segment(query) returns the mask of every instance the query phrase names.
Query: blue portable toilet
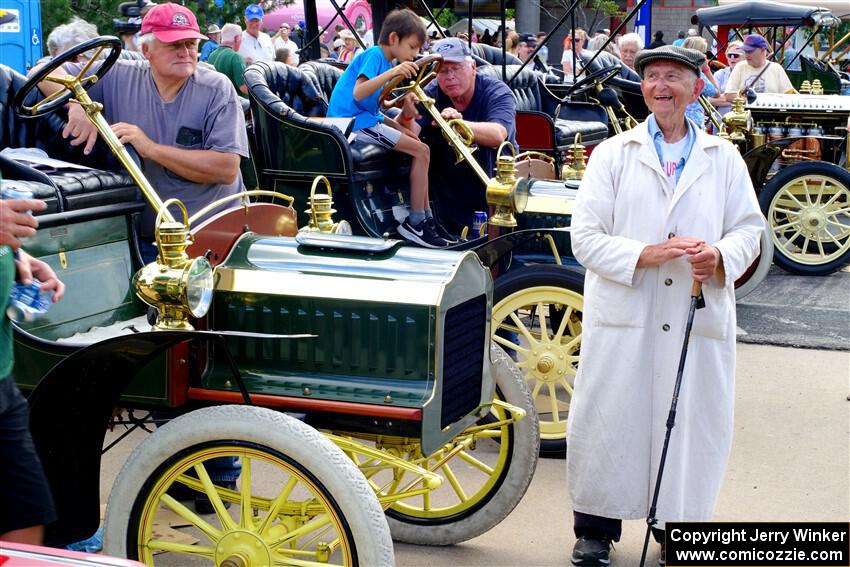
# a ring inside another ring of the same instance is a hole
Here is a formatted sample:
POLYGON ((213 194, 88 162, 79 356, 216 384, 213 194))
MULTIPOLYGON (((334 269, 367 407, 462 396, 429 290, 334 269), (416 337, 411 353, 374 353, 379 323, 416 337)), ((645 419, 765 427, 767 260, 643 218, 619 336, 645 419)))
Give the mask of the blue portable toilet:
POLYGON ((43 54, 40 6, 40 0, 0 0, 0 62, 24 74, 28 71, 43 54))

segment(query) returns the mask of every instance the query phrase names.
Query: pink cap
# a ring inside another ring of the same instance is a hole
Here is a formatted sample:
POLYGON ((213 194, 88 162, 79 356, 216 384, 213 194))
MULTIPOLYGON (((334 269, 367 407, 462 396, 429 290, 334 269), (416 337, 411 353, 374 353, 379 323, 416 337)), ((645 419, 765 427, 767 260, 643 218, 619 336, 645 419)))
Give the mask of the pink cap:
POLYGON ((145 15, 141 27, 141 34, 153 33, 157 39, 165 43, 169 43, 189 39, 209 39, 201 33, 195 15, 186 7, 173 3, 157 4, 145 15))

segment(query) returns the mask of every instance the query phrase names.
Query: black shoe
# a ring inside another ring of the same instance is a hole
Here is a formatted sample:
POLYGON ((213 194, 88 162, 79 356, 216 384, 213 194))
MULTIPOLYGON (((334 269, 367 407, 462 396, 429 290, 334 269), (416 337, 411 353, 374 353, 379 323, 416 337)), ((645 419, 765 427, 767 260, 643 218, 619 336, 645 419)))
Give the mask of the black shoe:
POLYGON ((571 562, 575 565, 585 567, 606 566, 610 564, 609 553, 611 542, 608 538, 597 539, 581 536, 576 542, 574 546, 571 558, 571 562))
POLYGON ((459 236, 455 235, 450 232, 434 218, 432 217, 427 219, 427 222, 431 225, 438 236, 450 244, 457 244, 460 240, 459 236))
POLYGON ((409 217, 399 225, 398 230, 399 234, 409 241, 416 243, 424 247, 431 248, 443 248, 449 245, 447 241, 438 236, 433 226, 428 223, 428 218, 415 225, 410 224, 409 217))
MULTIPOLYGON (((205 493, 197 493, 194 502, 195 511, 199 514, 211 514, 215 512, 211 502, 205 493)), ((216 485, 226 489, 235 490, 236 486, 236 481, 216 481, 216 485)), ((229 510, 231 503, 227 501, 223 501, 224 508, 229 510)))

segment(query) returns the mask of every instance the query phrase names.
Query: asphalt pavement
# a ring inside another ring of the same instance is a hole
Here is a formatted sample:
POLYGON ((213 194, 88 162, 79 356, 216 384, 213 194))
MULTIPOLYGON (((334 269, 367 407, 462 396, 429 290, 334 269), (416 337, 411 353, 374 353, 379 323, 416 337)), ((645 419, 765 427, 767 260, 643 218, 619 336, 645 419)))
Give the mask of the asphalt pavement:
POLYGON ((764 281, 751 293, 737 303, 738 327, 738 341, 744 343, 838 350, 850 350, 850 268, 822 277, 793 275, 773 266, 764 281))

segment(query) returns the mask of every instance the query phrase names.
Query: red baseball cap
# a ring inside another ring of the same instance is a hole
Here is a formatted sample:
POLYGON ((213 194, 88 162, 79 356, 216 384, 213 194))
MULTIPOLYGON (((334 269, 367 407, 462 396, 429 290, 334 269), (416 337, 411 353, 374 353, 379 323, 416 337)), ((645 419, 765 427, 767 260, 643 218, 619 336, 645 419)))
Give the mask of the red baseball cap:
POLYGON ((147 12, 142 21, 141 34, 153 33, 157 39, 165 43, 169 43, 189 39, 209 39, 201 33, 195 15, 186 7, 173 3, 157 4, 147 12))

